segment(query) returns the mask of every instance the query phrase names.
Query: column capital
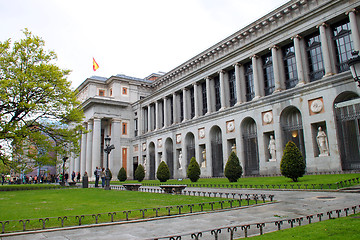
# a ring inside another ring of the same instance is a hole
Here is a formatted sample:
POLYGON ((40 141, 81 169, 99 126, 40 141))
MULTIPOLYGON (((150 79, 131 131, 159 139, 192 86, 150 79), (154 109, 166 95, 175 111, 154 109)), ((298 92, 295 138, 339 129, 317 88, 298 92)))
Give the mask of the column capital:
POLYGON ((322 23, 321 23, 317 25, 316 24, 316 28, 320 28, 322 26, 326 28, 329 27, 329 24, 328 24, 324 22, 322 23))
POLYGON ((208 76, 204 78, 206 79, 204 80, 212 80, 212 77, 208 76))
POLYGON ((251 56, 250 59, 258 59, 259 57, 259 56, 255 54, 251 56))
POLYGON ((356 13, 360 12, 354 8, 350 10, 345 12, 346 16, 347 15, 352 12, 356 14, 356 13))
POLYGON ((222 69, 218 71, 218 74, 226 73, 224 72, 226 71, 222 69))
POLYGON ((242 66, 242 64, 238 62, 237 62, 232 65, 233 67, 240 66, 238 67, 242 66))
POLYGON ((112 117, 111 121, 114 122, 120 123, 122 120, 121 119, 113 118, 112 117))
POLYGON ((297 34, 298 35, 296 35, 292 37, 291 36, 291 40, 298 39, 302 39, 302 36, 301 36, 297 34))
POLYGON ((274 46, 269 47, 269 51, 270 50, 274 49, 277 50, 281 48, 277 45, 272 45, 274 46))

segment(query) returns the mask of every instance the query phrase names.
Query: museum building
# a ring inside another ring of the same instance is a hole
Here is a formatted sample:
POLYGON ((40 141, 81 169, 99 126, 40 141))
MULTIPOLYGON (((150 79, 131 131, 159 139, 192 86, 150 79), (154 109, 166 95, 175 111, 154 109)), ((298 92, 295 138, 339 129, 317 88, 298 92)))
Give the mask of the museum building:
POLYGON ((169 72, 153 74, 144 79, 118 75, 109 78, 89 77, 77 89, 85 116, 84 126, 89 132, 82 135, 80 156, 71 158, 69 165, 70 171, 87 172, 92 178, 95 167, 106 167, 106 157, 104 151, 104 138, 108 135, 116 148, 110 152, 109 167, 115 179, 120 167, 126 168, 128 178, 132 179, 137 166, 141 164, 145 167, 147 179, 155 179, 157 168, 162 160, 169 166, 171 178, 186 178, 186 170, 191 158, 195 157, 201 167, 201 177, 220 177, 224 175, 224 168, 231 151, 235 151, 246 175, 267 175, 280 173, 280 163, 283 150, 287 142, 291 140, 298 146, 304 158, 307 173, 360 170, 360 90, 349 71, 348 60, 352 58, 352 51, 360 51, 360 2, 351 0, 292 0, 185 62, 169 72))

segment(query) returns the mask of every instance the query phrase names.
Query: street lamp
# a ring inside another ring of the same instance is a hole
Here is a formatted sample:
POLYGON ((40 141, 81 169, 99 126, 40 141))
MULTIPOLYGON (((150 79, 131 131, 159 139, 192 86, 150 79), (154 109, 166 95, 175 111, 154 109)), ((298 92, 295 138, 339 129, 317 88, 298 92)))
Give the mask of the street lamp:
POLYGON ((359 51, 355 51, 353 52, 352 53, 353 57, 352 58, 348 60, 348 64, 353 77, 355 82, 358 82, 358 86, 360 87, 360 60, 359 51))
POLYGON ((63 160, 63 170, 62 177, 62 181, 61 185, 64 186, 65 186, 65 164, 68 158, 69 157, 64 156, 62 160, 63 160))
POLYGON ((106 157, 107 163, 106 169, 105 186, 104 190, 111 190, 110 183, 110 178, 109 161, 109 155, 111 151, 111 150, 115 149, 114 144, 110 145, 110 142, 111 138, 107 135, 108 136, 104 138, 105 142, 105 146, 104 150, 107 155, 107 159, 106 157))

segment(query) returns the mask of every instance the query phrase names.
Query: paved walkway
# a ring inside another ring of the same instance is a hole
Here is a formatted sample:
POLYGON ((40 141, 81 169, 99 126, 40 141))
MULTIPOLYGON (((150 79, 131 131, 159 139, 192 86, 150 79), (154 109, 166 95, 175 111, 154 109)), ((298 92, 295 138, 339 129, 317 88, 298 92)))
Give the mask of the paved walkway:
MULTIPOLYGON (((324 213, 323 219, 329 219, 325 212, 333 210, 342 209, 342 216, 346 215, 343 209, 349 207, 352 213, 351 206, 357 206, 357 211, 359 211, 360 198, 358 193, 312 191, 250 190, 222 189, 187 188, 187 190, 211 191, 222 192, 260 194, 273 194, 277 202, 254 207, 250 207, 219 212, 195 214, 161 219, 154 219, 150 221, 138 221, 119 224, 118 223, 106 226, 94 226, 83 228, 70 228, 65 230, 30 233, 0 238, 5 240, 12 239, 16 240, 25 239, 39 240, 42 239, 60 240, 67 239, 85 239, 89 240, 94 239, 119 239, 123 240, 142 239, 155 239, 168 236, 176 236, 181 235, 183 239, 191 239, 190 234, 201 232, 203 233, 201 239, 213 239, 216 237, 208 230, 217 229, 223 227, 268 222, 272 222, 265 224, 264 232, 275 231, 277 228, 273 222, 293 218, 304 217, 303 225, 309 222, 305 216, 315 214, 314 218, 312 222, 318 221, 316 213, 324 213)), ((224 228, 217 239, 229 239, 229 232, 224 228)), ((248 231, 249 235, 259 234, 259 230, 253 224, 248 231)), ((244 232, 237 228, 234 237, 244 237, 244 232)), ((285 220, 281 229, 291 227, 285 220)), ((333 212, 333 217, 337 217, 337 213, 333 212)))

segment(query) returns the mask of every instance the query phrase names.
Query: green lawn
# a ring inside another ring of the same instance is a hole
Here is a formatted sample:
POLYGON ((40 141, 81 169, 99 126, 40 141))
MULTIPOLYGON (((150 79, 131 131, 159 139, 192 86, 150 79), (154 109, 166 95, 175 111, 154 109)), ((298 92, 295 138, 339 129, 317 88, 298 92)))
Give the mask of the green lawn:
MULTIPOLYGON (((282 176, 276 177, 251 177, 241 178, 235 183, 229 183, 228 178, 200 178, 197 183, 193 183, 188 179, 184 179, 180 181, 174 179, 168 180, 165 184, 196 184, 207 185, 211 184, 222 185, 219 187, 237 187, 233 185, 237 185, 239 189, 240 187, 245 188, 249 188, 251 184, 254 189, 256 184, 258 189, 262 184, 264 189, 267 184, 269 188, 278 188, 279 184, 283 189, 285 183, 290 190, 292 184, 295 190, 297 189, 299 184, 301 184, 301 189, 306 188, 305 183, 308 189, 312 189, 313 188, 312 184, 316 184, 315 189, 321 189, 319 184, 323 184, 323 189, 328 189, 327 184, 332 184, 331 188, 334 189, 336 188, 336 182, 338 182, 346 180, 360 177, 359 173, 354 174, 340 174, 318 175, 306 175, 300 178, 298 182, 294 182, 290 179, 282 176), (274 187, 271 185, 275 185, 274 187)), ((158 185, 163 184, 158 180, 145 180, 141 182, 143 185, 152 184, 156 184, 158 185)), ((116 181, 112 181, 111 184, 122 184, 123 182, 116 181)), ((356 182, 351 182, 351 185, 345 185, 347 186, 360 185, 356 182)), ((129 181, 125 181, 125 183, 133 183, 138 181, 130 180, 129 181)))
MULTIPOLYGON (((194 204, 192 212, 201 211, 201 206, 197 203, 205 203, 202 210, 207 211, 211 210, 211 206, 208 202, 214 202, 213 209, 221 209, 221 204, 217 201, 224 201, 222 208, 230 208, 230 202, 226 199, 192 196, 174 195, 127 191, 106 191, 102 189, 71 189, 49 190, 13 191, 1 192, 0 199, 0 221, 11 220, 15 220, 6 225, 6 231, 17 231, 22 229, 22 225, 18 223, 20 219, 34 219, 26 227, 26 229, 41 228, 38 218, 50 218, 45 227, 53 227, 60 226, 60 222, 57 217, 62 216, 68 216, 68 220, 64 222, 67 226, 80 224, 78 220, 75 216, 80 215, 86 215, 82 221, 82 224, 86 224, 95 223, 96 219, 91 215, 100 213, 99 222, 111 222, 111 217, 107 214, 110 212, 117 212, 114 216, 114 221, 126 220, 126 215, 122 212, 131 210, 128 216, 131 219, 142 218, 142 214, 139 209, 146 209, 145 218, 154 217, 157 213, 152 209, 159 208, 158 216, 169 215, 168 210, 165 206, 173 206, 170 210, 171 215, 180 213, 176 206, 182 205, 181 213, 191 212, 187 204, 194 204)), ((239 202, 232 202, 233 207, 238 206, 239 202)), ((241 205, 247 205, 247 201, 242 200, 241 205)), ((250 204, 255 203, 252 200, 250 204)))
POLYGON ((360 212, 358 214, 340 218, 328 220, 307 225, 265 234, 261 236, 252 237, 252 239, 257 239, 261 240, 274 239, 278 240, 285 239, 283 240, 294 239, 312 239, 316 240, 321 239, 335 239, 344 240, 342 239, 351 240, 356 240, 360 239, 360 233, 359 229, 360 225, 360 212))

